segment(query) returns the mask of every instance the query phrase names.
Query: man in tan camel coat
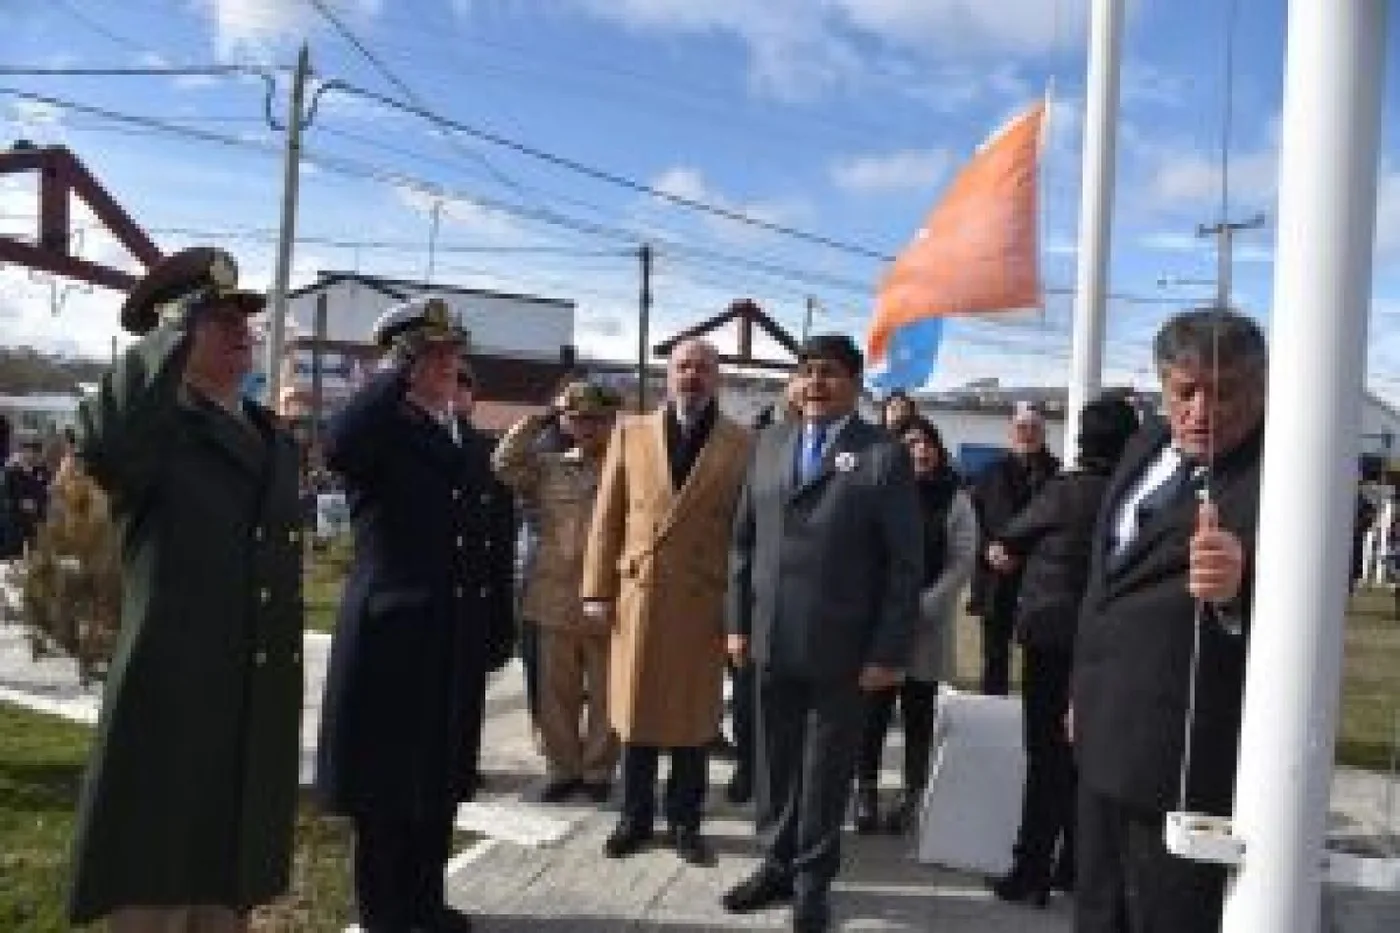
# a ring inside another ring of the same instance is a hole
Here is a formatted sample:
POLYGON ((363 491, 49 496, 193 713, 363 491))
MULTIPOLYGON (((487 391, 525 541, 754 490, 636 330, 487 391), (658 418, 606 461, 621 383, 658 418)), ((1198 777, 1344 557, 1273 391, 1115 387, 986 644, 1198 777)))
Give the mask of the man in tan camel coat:
POLYGON ((693 864, 709 864, 713 858, 699 831, 706 786, 705 746, 718 735, 722 709, 724 599, 727 585, 727 547, 733 513, 749 457, 750 433, 717 411, 719 362, 715 348, 700 340, 679 343, 668 362, 667 403, 654 412, 621 420, 614 432, 603 467, 583 575, 582 595, 587 614, 612 621, 609 712, 623 745, 623 815, 604 848, 609 857, 626 857, 651 842, 656 807, 655 788, 660 752, 669 751, 670 766, 664 802, 670 841, 681 858, 693 864))

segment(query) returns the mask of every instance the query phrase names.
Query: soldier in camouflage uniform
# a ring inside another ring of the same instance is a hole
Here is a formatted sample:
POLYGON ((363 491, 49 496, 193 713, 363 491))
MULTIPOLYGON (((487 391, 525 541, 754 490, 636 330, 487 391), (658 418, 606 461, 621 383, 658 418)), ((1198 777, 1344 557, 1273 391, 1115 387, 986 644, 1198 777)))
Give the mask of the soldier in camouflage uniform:
POLYGON ((503 437, 492 458, 497 473, 539 517, 538 549, 525 583, 521 614, 541 627, 539 720, 549 780, 539 794, 543 802, 561 802, 580 790, 600 804, 608 799, 620 747, 608 721, 607 700, 609 624, 584 617, 579 598, 583 562, 602 462, 620 398, 607 388, 578 381, 565 388, 552 413, 524 418, 503 437), (552 452, 536 441, 556 424, 561 433, 572 439, 574 445, 562 452, 552 452), (586 706, 587 718, 581 735, 579 726, 586 706))

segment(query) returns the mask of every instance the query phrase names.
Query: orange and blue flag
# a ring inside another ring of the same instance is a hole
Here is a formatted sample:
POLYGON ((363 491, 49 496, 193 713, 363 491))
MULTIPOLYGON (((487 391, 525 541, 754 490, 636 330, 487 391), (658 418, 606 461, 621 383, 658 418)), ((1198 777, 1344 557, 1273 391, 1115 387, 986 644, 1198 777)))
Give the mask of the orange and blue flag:
POLYGON ((983 144, 955 178, 911 242, 895 260, 878 291, 867 340, 871 384, 883 389, 915 388, 924 384, 934 369, 946 317, 1022 310, 1043 305, 1040 276, 1038 189, 1041 140, 1046 104, 1043 99, 1009 121, 983 144))

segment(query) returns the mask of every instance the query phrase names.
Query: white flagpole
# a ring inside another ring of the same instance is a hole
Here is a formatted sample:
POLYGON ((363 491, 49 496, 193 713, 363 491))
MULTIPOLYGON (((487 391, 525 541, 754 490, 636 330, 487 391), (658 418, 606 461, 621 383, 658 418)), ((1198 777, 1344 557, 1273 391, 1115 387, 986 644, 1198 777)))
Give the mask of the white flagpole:
POLYGON ((1339 698, 1351 532, 1371 276, 1387 0, 1291 0, 1288 9, 1268 407, 1256 565, 1256 587, 1233 829, 1245 846, 1242 867, 1231 879, 1222 928, 1225 933, 1317 933, 1319 920, 1323 849, 1339 698))
POLYGON ((1100 391, 1115 173, 1115 160, 1123 11, 1123 0, 1094 0, 1091 10, 1088 75, 1083 150, 1082 184, 1072 342, 1064 443, 1067 464, 1076 461, 1080 413, 1084 405, 1100 391))

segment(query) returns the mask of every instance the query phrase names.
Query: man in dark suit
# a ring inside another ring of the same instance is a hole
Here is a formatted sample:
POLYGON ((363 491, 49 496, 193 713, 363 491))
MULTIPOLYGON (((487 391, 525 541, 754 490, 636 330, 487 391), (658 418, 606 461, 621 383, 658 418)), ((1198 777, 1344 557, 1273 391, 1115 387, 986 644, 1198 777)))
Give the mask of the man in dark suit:
POLYGON ((794 898, 794 930, 821 931, 829 927, 828 891, 840 864, 840 830, 849 797, 864 708, 863 693, 897 685, 907 661, 923 569, 919 499, 909 458, 896 438, 854 414, 863 362, 857 346, 846 336, 817 336, 807 340, 798 359, 802 418, 760 434, 736 513, 730 557, 728 652, 735 665, 753 664, 757 689, 757 827, 766 855, 758 871, 726 894, 723 905, 731 912, 748 912, 794 898))
MULTIPOLYGON (((1022 402, 1014 407, 1010 424, 1010 453, 993 463, 977 481, 972 495, 985 541, 996 541, 1007 524, 1028 505, 1048 480, 1059 472, 1059 461, 1045 446, 1044 417, 1030 404, 1022 402)), ((982 692, 989 695, 1007 695, 1010 685, 1011 645, 1020 594, 1021 576, 1019 570, 998 571, 992 567, 984 551, 975 569, 972 609, 981 618, 983 665, 981 683, 982 692)))
POLYGON ((327 463, 344 478, 354 525, 356 555, 344 591, 328 673, 318 753, 317 787, 331 812, 352 817, 356 834, 354 876, 361 926, 369 933, 411 930, 457 933, 471 928, 468 920, 444 904, 443 877, 456 805, 473 794, 487 671, 503 667, 512 646, 514 521, 510 494, 494 477, 489 460, 492 444, 452 410, 465 335, 439 298, 416 299, 388 311, 375 325, 375 341, 390 350, 391 367, 375 375, 328 428, 327 463))
POLYGON ((1222 866, 1187 861, 1167 853, 1163 838, 1165 813, 1178 809, 1226 815, 1231 809, 1250 618, 1252 559, 1257 521, 1266 367, 1266 341, 1254 321, 1224 310, 1182 312, 1162 326, 1153 350, 1165 397, 1167 426, 1146 426, 1129 444, 1106 493, 1093 541, 1089 581, 1081 612, 1072 685, 1072 727, 1080 773, 1075 930, 1084 933, 1212 933, 1219 928, 1225 877, 1222 866), (1188 700, 1194 667, 1196 678, 1194 709, 1188 700))

